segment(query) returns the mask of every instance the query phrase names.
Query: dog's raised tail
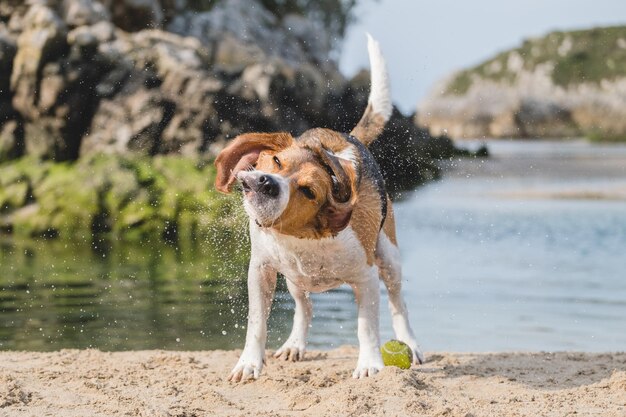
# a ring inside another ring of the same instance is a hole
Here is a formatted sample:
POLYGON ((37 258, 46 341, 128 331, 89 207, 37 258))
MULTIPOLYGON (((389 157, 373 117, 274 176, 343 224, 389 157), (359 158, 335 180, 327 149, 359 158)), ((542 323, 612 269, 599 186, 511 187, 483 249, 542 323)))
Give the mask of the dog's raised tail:
POLYGON ((370 144, 381 134, 386 123, 391 116, 393 108, 390 93, 389 80, 386 66, 379 43, 368 33, 368 50, 370 63, 371 83, 368 105, 362 117, 354 129, 352 130, 351 135, 357 138, 366 145, 370 144))

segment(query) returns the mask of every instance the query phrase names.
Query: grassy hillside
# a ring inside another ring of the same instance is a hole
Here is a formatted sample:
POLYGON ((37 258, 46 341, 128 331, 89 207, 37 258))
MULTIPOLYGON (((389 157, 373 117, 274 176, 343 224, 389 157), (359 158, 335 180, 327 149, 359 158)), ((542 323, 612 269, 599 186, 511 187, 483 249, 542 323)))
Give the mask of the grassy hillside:
POLYGON ((551 77, 555 85, 567 87, 585 82, 599 83, 603 79, 613 79, 626 76, 626 25, 586 30, 554 32, 540 38, 526 40, 520 47, 500 53, 494 57, 472 68, 459 72, 447 86, 446 94, 464 95, 471 86, 474 79, 479 78, 511 83, 515 82, 520 70, 534 71, 541 65, 552 66, 551 77))

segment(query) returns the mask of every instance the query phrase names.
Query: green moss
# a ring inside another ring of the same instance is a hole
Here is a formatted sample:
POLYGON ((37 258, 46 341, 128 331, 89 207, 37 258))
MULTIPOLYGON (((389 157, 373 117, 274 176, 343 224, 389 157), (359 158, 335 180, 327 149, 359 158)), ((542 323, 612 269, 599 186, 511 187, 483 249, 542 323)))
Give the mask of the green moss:
MULTIPOLYGON (((84 233, 89 233, 92 219, 98 209, 96 189, 87 186, 81 181, 77 181, 77 173, 75 167, 69 164, 64 163, 51 165, 47 175, 38 183, 33 185, 33 195, 37 209, 32 215, 40 219, 36 222, 28 224, 27 234, 42 235, 48 234, 57 235, 63 231, 69 235, 84 233)), ((20 227, 16 227, 16 231, 21 232, 20 227)))
POLYGON ((473 68, 459 72, 448 85, 446 89, 446 94, 450 94, 461 95, 466 93, 470 88, 475 78, 487 79, 498 82, 503 81, 512 84, 516 78, 515 73, 508 69, 509 52, 499 54, 495 57, 473 68))
POLYGON ((598 83, 604 79, 612 79, 626 75, 626 48, 619 44, 626 42, 626 27, 614 27, 584 31, 573 32, 571 36, 574 40, 571 50, 564 56, 557 58, 552 77, 556 84, 565 86, 582 82, 591 82, 598 83))
POLYGON ((62 238, 91 237, 105 232, 119 239, 134 241, 148 238, 165 239, 179 238, 184 231, 185 237, 209 236, 218 232, 244 230, 245 218, 236 197, 219 195, 213 188, 215 173, 213 165, 195 159, 173 156, 151 158, 139 157, 100 156, 82 159, 75 163, 61 163, 39 162, 31 158, 18 160, 0 165, 1 190, 0 205, 3 209, 3 219, 17 235, 58 237, 62 238))
POLYGON ((47 173, 51 164, 48 162, 43 162, 33 157, 25 157, 5 164, 0 164, 0 186, 4 187, 19 181, 26 180, 33 184, 38 184, 47 173))
POLYGON ((602 143, 611 142, 626 142, 626 134, 618 135, 612 134, 608 134, 605 132, 598 130, 594 130, 592 131, 586 132, 585 136, 592 142, 604 142, 602 143))
POLYGON ((24 206, 28 197, 29 185, 27 181, 21 180, 3 187, 0 190, 0 212, 7 211, 16 208, 24 206))
POLYGON ((462 95, 466 93, 472 85, 471 71, 461 71, 448 85, 446 90, 446 94, 462 95))

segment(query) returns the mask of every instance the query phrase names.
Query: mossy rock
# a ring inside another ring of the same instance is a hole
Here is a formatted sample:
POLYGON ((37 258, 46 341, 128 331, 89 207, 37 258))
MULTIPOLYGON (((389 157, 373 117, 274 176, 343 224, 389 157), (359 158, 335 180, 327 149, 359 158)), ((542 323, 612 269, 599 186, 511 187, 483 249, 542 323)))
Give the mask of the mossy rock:
POLYGON ((63 238, 96 239, 95 235, 110 231, 117 238, 130 241, 138 240, 207 237, 232 233, 246 234, 246 219, 236 196, 225 196, 216 192, 213 187, 215 172, 213 165, 199 160, 177 156, 149 158, 145 157, 99 155, 82 159, 75 163, 63 163, 41 162, 33 158, 24 158, 0 165, 0 206, 4 208, 3 218, 9 222, 5 229, 20 235, 58 237, 63 238))
POLYGON ((39 207, 39 215, 48 219, 48 229, 55 230, 60 234, 68 235, 87 234, 91 232, 91 227, 94 217, 99 211, 97 189, 86 185, 87 179, 78 172, 73 165, 67 163, 51 165, 48 175, 34 188, 33 193, 39 207))
POLYGON ((43 236, 58 237, 58 231, 50 228, 50 222, 51 220, 49 214, 41 212, 39 205, 35 204, 31 204, 11 213, 10 219, 13 233, 18 236, 23 237, 39 237, 43 236))
POLYGON ((626 142, 626 134, 613 134, 604 132, 599 129, 594 129, 586 132, 585 136, 592 142, 599 142, 603 143, 610 142, 626 142))
POLYGON ((137 194, 122 207, 117 217, 116 225, 118 229, 122 229, 136 227, 147 223, 154 218, 157 217, 157 213, 155 209, 151 204, 148 190, 140 189, 137 194))
POLYGON ((16 182, 23 181, 27 181, 32 184, 37 184, 46 176, 51 163, 47 162, 43 162, 33 157, 24 157, 24 158, 0 164, 0 186, 4 187, 16 182))
POLYGON ((125 170, 118 170, 108 173, 98 173, 104 177, 103 185, 100 191, 103 195, 103 200, 107 211, 111 213, 120 213, 124 207, 134 200, 142 189, 133 172, 125 170))
POLYGON ((29 194, 29 184, 27 180, 22 180, 0 188, 0 212, 7 211, 13 209, 19 208, 24 206, 28 200, 29 194))

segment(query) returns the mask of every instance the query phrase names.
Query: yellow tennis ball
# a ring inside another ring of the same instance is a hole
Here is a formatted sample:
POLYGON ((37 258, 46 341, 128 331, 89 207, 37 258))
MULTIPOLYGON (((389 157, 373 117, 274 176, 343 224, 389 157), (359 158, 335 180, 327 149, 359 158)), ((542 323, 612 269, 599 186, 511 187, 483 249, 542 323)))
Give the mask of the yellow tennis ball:
POLYGON ((384 366, 395 366, 402 369, 410 369, 413 359, 412 351, 409 346, 402 342, 397 340, 390 340, 381 347, 381 350, 384 366))

